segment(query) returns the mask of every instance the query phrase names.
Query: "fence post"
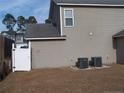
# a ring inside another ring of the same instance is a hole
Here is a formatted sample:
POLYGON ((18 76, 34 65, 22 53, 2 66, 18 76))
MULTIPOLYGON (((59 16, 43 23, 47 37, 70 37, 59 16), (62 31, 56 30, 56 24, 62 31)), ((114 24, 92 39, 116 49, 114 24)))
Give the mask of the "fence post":
POLYGON ((32 62, 31 57, 31 42, 29 40, 29 55, 30 67, 30 71, 32 68, 32 63, 31 60, 32 62))
POLYGON ((15 51, 14 42, 12 45, 12 71, 15 72, 15 51))

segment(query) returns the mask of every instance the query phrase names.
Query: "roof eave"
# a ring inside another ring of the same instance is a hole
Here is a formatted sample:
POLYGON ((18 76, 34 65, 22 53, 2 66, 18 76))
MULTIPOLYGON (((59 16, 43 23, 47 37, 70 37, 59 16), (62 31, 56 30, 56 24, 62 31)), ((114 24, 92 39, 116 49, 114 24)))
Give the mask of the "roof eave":
POLYGON ((66 40, 66 36, 61 36, 63 37, 48 37, 36 38, 24 38, 29 41, 38 40, 66 40))
POLYGON ((79 4, 67 3, 57 3, 57 5, 62 6, 93 6, 106 7, 124 7, 124 5, 112 4, 79 4))
POLYGON ((124 37, 124 35, 116 35, 118 36, 113 36, 113 38, 117 38, 124 37))

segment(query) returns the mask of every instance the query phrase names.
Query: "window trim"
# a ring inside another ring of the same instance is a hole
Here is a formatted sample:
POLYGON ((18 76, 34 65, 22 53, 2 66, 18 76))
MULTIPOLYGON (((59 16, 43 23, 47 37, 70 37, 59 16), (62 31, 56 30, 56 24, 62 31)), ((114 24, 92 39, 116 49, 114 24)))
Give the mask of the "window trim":
POLYGON ((74 27, 74 10, 71 8, 64 8, 64 27, 74 27), (72 18, 72 23, 73 21, 72 26, 67 26, 66 23, 66 18, 72 18), (65 17, 65 11, 67 10, 71 10, 72 12, 72 17, 65 17))

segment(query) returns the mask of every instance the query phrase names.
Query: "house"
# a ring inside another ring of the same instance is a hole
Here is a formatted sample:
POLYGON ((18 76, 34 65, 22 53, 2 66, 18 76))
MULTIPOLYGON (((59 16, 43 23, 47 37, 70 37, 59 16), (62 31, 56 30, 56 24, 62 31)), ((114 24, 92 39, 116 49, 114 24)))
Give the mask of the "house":
POLYGON ((19 47, 27 45, 27 43, 25 39, 25 31, 17 31, 19 32, 15 31, 2 31, 1 34, 2 36, 12 40, 14 41, 16 47, 19 47))
POLYGON ((21 32, 20 30, 20 32, 12 31, 2 31, 1 34, 3 36, 10 39, 15 41, 17 43, 23 43, 24 42, 24 38, 25 32, 21 32))
MULTIPOLYGON (((124 29, 124 1, 122 0, 51 0, 50 6, 49 17, 50 21, 51 19, 51 24, 39 24, 30 25, 26 34, 26 40, 27 40, 31 43, 32 53, 32 68, 39 68, 54 67, 58 67, 75 65, 75 63, 79 57, 88 57, 89 59, 92 57, 102 57, 103 64, 108 64, 117 63, 118 56, 116 55, 116 48, 113 47, 113 41, 115 42, 117 37, 118 38, 123 38, 124 35, 121 35, 117 36, 115 35, 124 29)), ((121 61, 124 60, 124 54, 121 52, 121 61)), ((117 50, 121 51, 123 46, 124 44, 122 44, 121 49, 121 50, 117 49, 117 50)), ((121 43, 123 43, 122 40, 121 43)))
POLYGON ((116 49, 117 63, 120 64, 124 64, 124 30, 123 30, 119 32, 113 36, 113 44, 115 49, 116 49))
POLYGON ((2 30, 1 35, 7 38, 15 41, 16 39, 16 31, 3 31, 2 30))

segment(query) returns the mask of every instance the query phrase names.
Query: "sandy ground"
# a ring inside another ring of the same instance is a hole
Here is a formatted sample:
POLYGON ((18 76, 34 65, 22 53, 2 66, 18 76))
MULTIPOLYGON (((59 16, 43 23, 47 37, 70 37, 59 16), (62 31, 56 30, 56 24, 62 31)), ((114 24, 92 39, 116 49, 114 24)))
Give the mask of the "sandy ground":
POLYGON ((11 73, 4 81, 0 82, 0 93, 124 93, 124 65, 111 65, 111 68, 102 69, 96 70, 86 70, 88 71, 80 70, 76 70, 69 68, 50 69, 44 69, 34 70, 30 72, 19 72, 11 73))

